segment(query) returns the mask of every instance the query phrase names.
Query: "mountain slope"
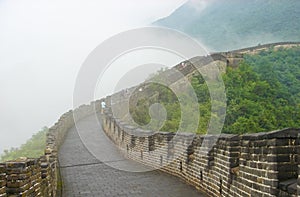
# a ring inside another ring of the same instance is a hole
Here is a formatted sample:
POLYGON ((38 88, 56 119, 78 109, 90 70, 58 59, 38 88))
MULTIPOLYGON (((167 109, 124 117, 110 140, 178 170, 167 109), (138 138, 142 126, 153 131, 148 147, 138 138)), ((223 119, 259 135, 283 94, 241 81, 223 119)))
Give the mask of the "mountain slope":
POLYGON ((0 161, 7 161, 17 159, 21 157, 36 158, 37 158, 44 154, 44 151, 46 143, 46 133, 48 132, 48 128, 46 127, 44 127, 44 128, 35 134, 28 140, 27 140, 25 144, 22 145, 18 148, 12 148, 9 150, 4 150, 4 152, 1 156, 0 154, 0 161))
POLYGON ((182 31, 193 37, 197 38, 201 42, 211 51, 223 51, 252 46, 265 43, 285 41, 300 41, 300 1, 296 0, 266 0, 262 1, 258 0, 219 0, 207 3, 205 8, 199 11, 193 2, 188 2, 179 8, 168 17, 156 21, 153 25, 168 27, 182 31))
MULTIPOLYGON (((246 54, 238 67, 227 66, 226 72, 222 75, 226 91, 226 116, 222 131, 224 133, 238 134, 260 132, 266 132, 279 129, 288 128, 300 128, 300 46, 293 48, 283 48, 266 50, 254 55, 246 54)), ((139 100, 131 103, 130 108, 130 112, 135 122, 141 125, 147 125, 152 121, 149 112, 150 106, 155 103, 160 103, 165 108, 167 116, 161 131, 176 132, 183 124, 186 132, 193 130, 188 126, 194 124, 193 119, 189 117, 185 119, 182 113, 184 111, 192 115, 195 109, 190 101, 189 96, 184 97, 184 101, 179 101, 177 96, 170 90, 159 84, 150 84, 140 94, 147 92, 155 92, 155 96, 147 97, 138 96, 139 100)), ((189 80, 198 99, 200 116, 197 133, 206 134, 210 119, 222 120, 222 116, 212 110, 212 104, 216 105, 222 108, 224 104, 210 98, 210 91, 202 75, 196 72, 189 80)), ((218 91, 219 86, 215 86, 213 90, 218 91)))

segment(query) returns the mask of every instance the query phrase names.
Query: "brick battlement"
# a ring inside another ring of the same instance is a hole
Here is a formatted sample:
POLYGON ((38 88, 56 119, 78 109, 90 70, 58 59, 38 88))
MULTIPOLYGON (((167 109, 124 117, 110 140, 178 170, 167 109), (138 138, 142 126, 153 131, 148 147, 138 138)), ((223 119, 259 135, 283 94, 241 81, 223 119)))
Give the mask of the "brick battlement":
POLYGON ((70 128, 74 126, 74 119, 77 121, 94 113, 95 110, 101 110, 95 106, 100 106, 99 100, 98 102, 93 102, 89 105, 83 105, 73 111, 70 111, 62 115, 58 121, 49 130, 47 134, 45 151, 43 156, 34 159, 28 158, 21 158, 17 160, 0 163, 0 197, 17 196, 31 196, 54 197, 58 195, 59 189, 57 186, 59 181, 59 170, 57 150, 63 142, 65 135, 70 128))
MULTIPOLYGON (((182 133, 177 134, 165 132, 144 131, 125 124, 117 119, 110 113, 110 97, 107 97, 107 108, 103 116, 103 121, 102 125, 106 133, 121 150, 125 156, 149 166, 157 168, 181 178, 195 187, 204 191, 211 196, 262 196, 266 197, 281 196, 300 196, 300 166, 299 129, 288 129, 266 133, 240 135, 217 135, 205 136, 182 133)), ((50 128, 48 133, 44 155, 39 158, 21 158, 17 160, 0 163, 0 197, 13 196, 57 196, 59 179, 59 168, 57 152, 63 141, 68 130, 74 126, 75 122, 100 111, 100 101, 96 101, 88 105, 83 105, 62 115, 55 125, 50 128)), ((184 67, 178 65, 174 67, 184 75, 179 75, 171 69, 163 73, 170 83, 176 83, 183 76, 189 76, 199 68, 203 68, 213 62, 221 62, 220 67, 227 66, 237 66, 242 59, 244 54, 254 54, 270 48, 289 48, 299 46, 300 42, 287 42, 263 45, 229 52, 215 53, 208 57, 196 57, 184 63, 184 67)))
POLYGON ((160 169, 173 175, 180 177, 187 182, 211 196, 264 196, 268 197, 283 196, 299 196, 300 181, 299 178, 299 152, 300 147, 299 138, 300 129, 287 129, 271 132, 240 135, 225 134, 204 136, 185 133, 176 133, 148 131, 144 131, 128 125, 114 118, 109 109, 107 109, 103 117, 103 127, 106 133, 110 138, 120 149, 126 157, 149 166, 160 169))

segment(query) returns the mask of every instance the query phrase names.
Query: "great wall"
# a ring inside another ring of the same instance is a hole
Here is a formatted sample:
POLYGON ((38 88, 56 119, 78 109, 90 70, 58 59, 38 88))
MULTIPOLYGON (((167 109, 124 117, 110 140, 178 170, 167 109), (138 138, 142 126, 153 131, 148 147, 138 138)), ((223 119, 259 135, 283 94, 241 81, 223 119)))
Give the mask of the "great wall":
MULTIPOLYGON (((103 130, 126 157, 138 162, 161 170, 165 172, 181 178, 188 183, 211 196, 262 196, 266 197, 283 196, 300 196, 300 129, 286 129, 264 133, 237 135, 222 134, 218 135, 196 135, 185 133, 172 133, 166 132, 144 131, 127 124, 114 116, 111 109, 111 97, 106 98, 107 107, 101 117, 103 130), (209 143, 217 141, 214 145, 209 143)), ((21 158, 17 160, 0 163, 0 197, 13 196, 61 196, 61 187, 59 174, 60 167, 57 153, 63 143, 68 132, 74 126, 75 122, 95 114, 101 111, 101 99, 88 105, 83 105, 73 111, 71 110, 62 115, 55 125, 49 129, 44 155, 39 158, 21 158), (73 120, 76 113, 76 121, 73 120)), ((223 53, 213 53, 210 58, 201 57, 192 62, 199 62, 203 65, 219 60, 229 66, 236 66, 243 57, 243 54, 254 53, 271 48, 300 46, 299 42, 289 42, 264 45, 223 53)), ((180 70, 185 77, 196 70, 188 65, 184 70, 180 70)), ((174 79, 173 83, 180 79, 174 79)))
MULTIPOLYGON (((204 191, 210 196, 292 196, 296 196, 297 188, 296 184, 298 175, 298 163, 299 139, 298 135, 300 131, 299 129, 289 129, 264 133, 244 135, 212 135, 208 137, 197 135, 182 133, 177 134, 165 132, 142 131, 114 118, 108 110, 105 114, 103 124, 105 132, 125 154, 129 158, 155 168, 161 168, 161 170, 180 177, 197 188, 204 191), (210 141, 214 141, 218 141, 209 152, 208 149, 210 141), (173 139, 176 134, 176 140, 173 139), (177 155, 173 153, 182 153, 177 155)), ((300 189, 298 184, 298 195, 300 189)))

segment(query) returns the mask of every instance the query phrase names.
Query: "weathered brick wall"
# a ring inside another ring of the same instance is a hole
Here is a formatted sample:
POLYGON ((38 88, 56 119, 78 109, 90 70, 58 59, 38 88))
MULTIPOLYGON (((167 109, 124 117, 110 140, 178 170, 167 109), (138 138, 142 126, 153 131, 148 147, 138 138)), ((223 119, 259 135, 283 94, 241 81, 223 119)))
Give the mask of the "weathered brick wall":
POLYGON ((287 188, 281 186, 285 181, 297 178, 298 171, 297 166, 299 162, 297 158, 298 156, 296 151, 299 146, 299 142, 297 139, 297 134, 299 130, 288 129, 284 130, 266 133, 250 134, 241 136, 241 155, 239 165, 239 175, 233 185, 237 186, 240 184, 241 186, 234 189, 239 193, 243 192, 246 196, 258 196, 262 195, 267 196, 281 196, 285 193, 288 195, 295 194, 295 191, 287 191, 287 188))
POLYGON ((126 157, 177 176, 205 192, 210 196, 264 196, 268 197, 275 196, 296 196, 297 191, 295 191, 290 183, 297 184, 294 180, 298 177, 298 168, 299 162, 297 150, 299 149, 299 138, 297 138, 300 130, 288 129, 266 133, 251 134, 243 135, 219 135, 203 136, 184 133, 175 133, 147 131, 141 130, 131 126, 114 118, 109 110, 106 110, 103 120, 103 127, 107 134, 115 143, 119 147, 126 157))
POLYGON ((298 165, 298 178, 297 191, 298 197, 300 196, 300 165, 298 165))
POLYGON ((242 49, 234 50, 230 52, 236 53, 251 54, 255 54, 263 50, 268 50, 270 48, 280 48, 278 47, 288 48, 295 47, 300 45, 300 42, 279 42, 277 43, 273 43, 260 45, 252 47, 250 47, 242 49))
POLYGON ((12 195, 19 196, 41 196, 41 192, 40 188, 41 182, 41 174, 40 163, 39 159, 27 159, 23 161, 17 161, 7 162, 5 163, 6 181, 6 192, 8 196, 12 195))
POLYGON ((56 196, 57 192, 58 174, 58 160, 57 153, 60 146, 63 142, 66 133, 70 128, 74 126, 74 119, 77 121, 96 112, 100 112, 100 100, 92 103, 89 105, 83 105, 73 111, 70 111, 62 115, 56 123, 50 128, 46 138, 45 154, 39 158, 33 159, 25 158, 21 158, 17 160, 0 163, 0 197, 9 196, 36 196, 51 197, 56 196))
MULTIPOLYGON (((300 155, 299 157, 300 153, 300 145, 298 148, 298 173, 297 188, 297 193, 298 197, 300 197, 300 155)), ((300 144, 300 132, 298 135, 298 141, 300 144)))
MULTIPOLYGON (((107 134, 116 144, 127 157, 137 161, 180 177, 189 183, 213 196, 285 196, 300 195, 300 151, 298 135, 300 130, 286 130, 268 133, 237 136, 238 135, 202 136, 182 133, 176 134, 172 133, 148 131, 137 129, 111 116, 111 97, 106 97, 107 108, 103 120, 103 127, 107 134), (298 183, 292 182, 298 178, 298 183)), ((49 129, 44 155, 36 159, 24 159, 0 163, 0 197, 12 195, 17 196, 56 196, 57 189, 58 169, 57 152, 64 139, 66 132, 74 126, 74 122, 92 114, 100 111, 100 100, 63 114, 54 126, 49 129)), ((188 61, 186 68, 176 67, 184 76, 192 73, 195 69, 208 64, 212 61, 222 61, 234 66, 241 60, 244 53, 253 53, 273 47, 286 47, 299 46, 299 42, 291 42, 265 45, 224 53, 216 53, 209 57, 197 57, 190 60, 195 64, 193 68, 188 61)), ((165 73, 170 82, 175 82, 180 78, 170 70, 165 73)), ((120 111, 120 115, 126 112, 120 111)))
POLYGON ((5 166, 4 164, 0 164, 0 197, 5 197, 6 195, 6 173, 5 166))

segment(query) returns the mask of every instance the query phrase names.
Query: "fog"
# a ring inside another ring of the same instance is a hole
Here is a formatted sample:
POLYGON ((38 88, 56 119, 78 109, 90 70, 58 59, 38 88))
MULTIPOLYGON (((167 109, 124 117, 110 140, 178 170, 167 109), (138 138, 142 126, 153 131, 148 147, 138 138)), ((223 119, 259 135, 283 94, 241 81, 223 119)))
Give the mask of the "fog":
POLYGON ((88 54, 104 40, 120 32, 134 28, 147 25, 160 18, 168 15, 186 1, 184 0, 125 0, 92 0, 86 1, 79 0, 0 0, 0 89, 1 93, 0 100, 0 135, 0 153, 11 147, 18 147, 44 126, 51 127, 60 115, 72 108, 72 96, 77 73, 88 54))

